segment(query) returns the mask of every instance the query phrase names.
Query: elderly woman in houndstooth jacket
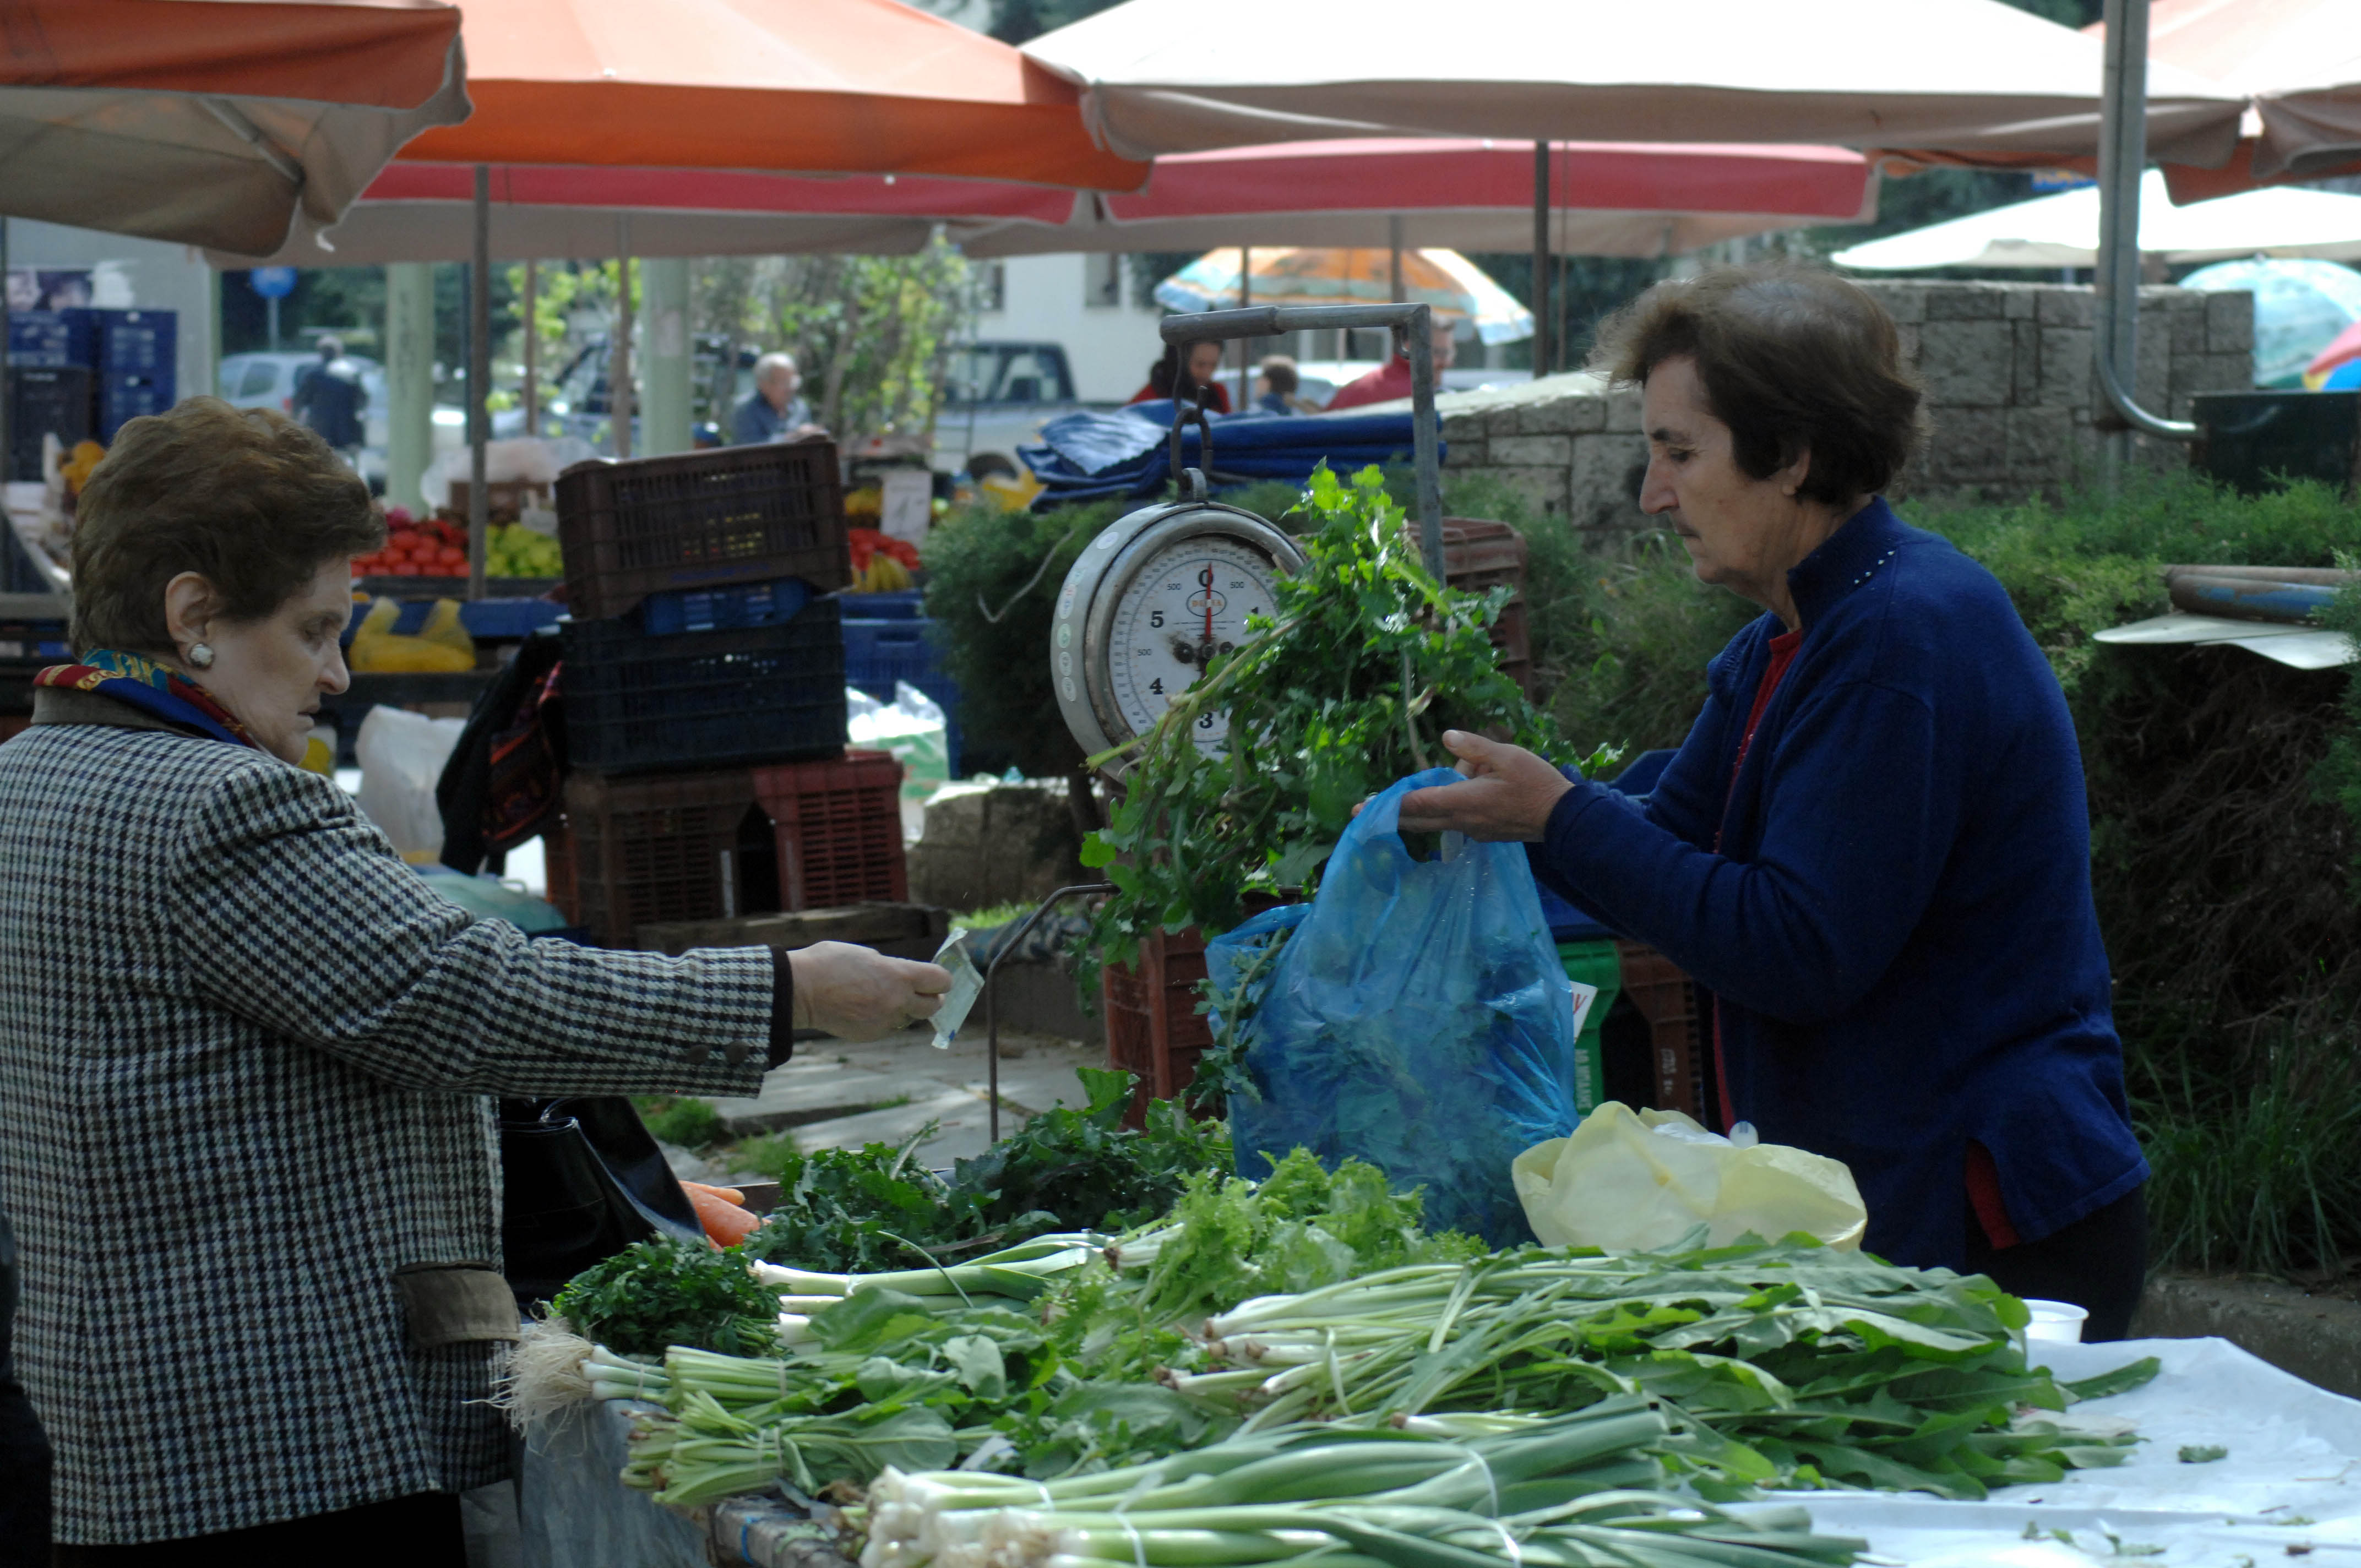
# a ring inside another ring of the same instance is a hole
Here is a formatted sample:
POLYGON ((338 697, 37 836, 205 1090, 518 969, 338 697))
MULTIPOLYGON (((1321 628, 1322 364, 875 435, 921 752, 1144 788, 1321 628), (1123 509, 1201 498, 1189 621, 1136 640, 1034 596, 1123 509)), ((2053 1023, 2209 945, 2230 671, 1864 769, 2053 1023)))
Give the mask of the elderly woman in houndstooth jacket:
POLYGON ((494 1345, 516 1328, 499 1276, 499 1168, 489 1096, 663 1091, 747 1095, 787 1053, 796 1022, 862 1038, 935 1010, 946 973, 856 948, 698 950, 677 959, 534 941, 437 898, 330 781, 297 769, 321 696, 346 687, 338 638, 350 615, 348 560, 383 539, 364 488, 315 434, 276 414, 200 399, 126 425, 82 497, 75 550, 74 663, 42 673, 32 728, 0 750, 0 1206, 17 1228, 25 1287, 16 1343, 33 1404, 55 1444, 55 1563, 176 1554, 196 1536, 251 1558, 460 1562, 457 1493, 505 1475, 505 1439, 486 1396, 494 1345), (416 1349, 404 1326, 430 1316, 462 1342, 416 1349))

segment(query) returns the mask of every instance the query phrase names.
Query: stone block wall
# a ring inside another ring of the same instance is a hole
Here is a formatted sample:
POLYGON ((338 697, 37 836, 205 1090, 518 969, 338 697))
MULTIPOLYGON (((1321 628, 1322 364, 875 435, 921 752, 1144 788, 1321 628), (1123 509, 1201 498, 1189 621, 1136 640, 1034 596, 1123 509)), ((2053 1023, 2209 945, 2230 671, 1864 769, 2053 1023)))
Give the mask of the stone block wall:
MULTIPOLYGON (((1925 381, 1930 439, 1894 490, 1897 495, 2013 500, 2060 490, 2095 469, 2103 413, 2092 367, 2094 301, 2090 288, 2052 284, 1865 281, 1898 323, 1905 352, 1925 381)), ((1608 390, 1595 376, 1570 374, 1495 392, 1452 395, 1442 400, 1450 471, 1490 476, 1527 495, 1541 510, 1602 542, 1645 523, 1635 500, 1647 457, 1636 392, 1608 390)), ((2187 419, 2193 392, 2251 388, 2252 297, 2150 287, 2142 291, 2137 397, 2144 408, 2187 419)), ((2185 445, 2137 436, 2138 460, 2160 468, 2187 463, 2185 445)))

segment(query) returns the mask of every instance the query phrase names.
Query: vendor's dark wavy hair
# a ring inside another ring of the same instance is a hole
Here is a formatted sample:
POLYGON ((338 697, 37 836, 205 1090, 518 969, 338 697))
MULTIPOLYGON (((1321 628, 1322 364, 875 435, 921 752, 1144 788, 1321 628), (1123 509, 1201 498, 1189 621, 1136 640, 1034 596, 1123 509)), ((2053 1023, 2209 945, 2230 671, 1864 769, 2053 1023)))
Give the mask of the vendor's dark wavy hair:
POLYGON ((381 546, 387 531, 363 481, 314 432, 272 410, 235 408, 216 398, 188 398, 165 413, 125 423, 78 499, 72 553, 74 599, 71 636, 78 654, 100 648, 162 655, 175 651, 165 620, 164 587, 181 572, 195 572, 214 585, 227 620, 247 623, 266 618, 303 587, 326 562, 381 546))
POLYGON ((1925 436, 1921 387, 1901 358, 1898 330, 1888 313, 1865 291, 1830 272, 1779 260, 1660 282, 1602 323, 1589 364, 1620 383, 1643 385, 1657 364, 1683 355, 1695 358, 1712 411, 1732 430, 1734 460, 1754 478, 1768 477, 1808 449, 1810 466, 1798 495, 1831 505, 1883 490, 1902 470, 1925 436))

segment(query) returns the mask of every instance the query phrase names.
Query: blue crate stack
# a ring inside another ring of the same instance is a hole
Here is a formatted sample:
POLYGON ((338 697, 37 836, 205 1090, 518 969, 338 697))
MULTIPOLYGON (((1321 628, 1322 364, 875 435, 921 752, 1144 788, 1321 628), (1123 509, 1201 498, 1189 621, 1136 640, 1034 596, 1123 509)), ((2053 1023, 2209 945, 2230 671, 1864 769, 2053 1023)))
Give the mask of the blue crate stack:
POLYGON ((946 718, 946 747, 950 778, 961 777, 962 745, 959 689, 943 668, 940 647, 931 620, 925 616, 922 590, 875 594, 841 593, 847 685, 887 703, 895 700, 896 681, 906 682, 942 707, 946 718))
POLYGON ((7 322, 14 475, 24 478, 37 461, 42 434, 53 434, 67 447, 87 438, 109 444, 123 423, 133 418, 165 411, 177 399, 177 313, 166 311, 79 308, 54 312, 9 312, 7 322))

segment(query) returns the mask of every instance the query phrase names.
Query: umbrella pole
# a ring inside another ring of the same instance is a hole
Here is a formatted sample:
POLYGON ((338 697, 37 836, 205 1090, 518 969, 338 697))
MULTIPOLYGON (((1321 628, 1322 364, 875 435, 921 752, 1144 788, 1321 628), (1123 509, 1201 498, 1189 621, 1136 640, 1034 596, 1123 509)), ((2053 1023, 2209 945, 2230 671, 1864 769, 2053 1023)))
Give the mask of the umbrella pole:
POLYGON ((1534 325, 1532 356, 1534 378, 1538 379, 1551 373, 1553 355, 1550 307, 1550 238, 1548 227, 1551 192, 1550 143, 1538 140, 1534 145, 1533 247, 1532 297, 1534 325))
POLYGON ((632 455, 631 425, 635 406, 631 360, 631 337, 634 324, 631 294, 632 264, 629 249, 629 217, 619 216, 619 331, 611 359, 610 420, 616 457, 628 458, 632 455))
MULTIPOLYGON (((1236 411, 1245 411, 1248 406, 1248 365, 1252 357, 1247 340, 1241 340, 1241 361, 1238 372, 1239 394, 1235 407, 1236 411)), ((1241 246, 1240 250, 1240 309, 1251 306, 1250 247, 1241 246)))
POLYGON ((490 377, 489 273, 489 175, 488 165, 478 164, 474 171, 473 224, 473 257, 469 278, 469 323, 467 413, 470 455, 470 479, 468 509, 469 600, 485 598, 489 523, 489 500, 487 447, 489 433, 488 399, 490 377))
MULTIPOLYGON (((7 314, 5 297, 0 297, 0 484, 10 479, 13 450, 9 409, 12 400, 7 394, 9 385, 7 314)), ((7 266, 8 217, 0 213, 0 286, 4 286, 7 266)), ((215 391, 216 388, 207 387, 204 390, 209 393, 215 391)))
POLYGON ((2194 422, 2164 418, 2140 406, 2136 398, 2140 270, 2139 227, 2141 188, 2146 162, 2146 107, 2149 0, 2104 0, 2105 35, 2098 169, 2100 201, 2100 247, 2094 277, 2097 310, 2096 370, 2102 394, 2118 418, 2102 444, 2103 483, 2109 496, 2118 492, 2132 455, 2133 431, 2168 439, 2193 442, 2202 433, 2194 422))
POLYGON ((522 401, 525 412, 526 435, 536 438, 541 433, 539 415, 537 364, 537 262, 528 259, 525 264, 522 319, 522 401))

